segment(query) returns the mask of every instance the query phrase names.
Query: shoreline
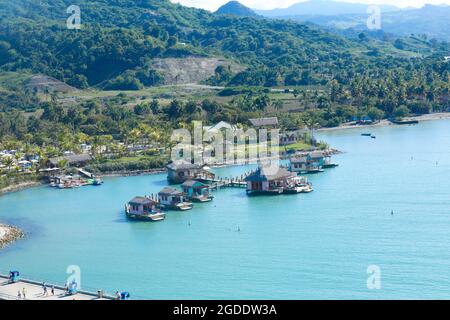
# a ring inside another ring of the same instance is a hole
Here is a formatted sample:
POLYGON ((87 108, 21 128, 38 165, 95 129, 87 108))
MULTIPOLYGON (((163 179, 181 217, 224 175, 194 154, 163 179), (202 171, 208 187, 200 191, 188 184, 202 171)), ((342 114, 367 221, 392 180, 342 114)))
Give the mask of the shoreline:
POLYGON ((18 184, 10 185, 1 189, 0 190, 0 196, 5 194, 12 193, 24 190, 29 188, 36 187, 42 185, 43 185, 43 183, 38 181, 30 181, 26 182, 22 182, 18 184))
POLYGON ((25 236, 24 232, 18 228, 14 226, 2 224, 0 224, 0 249, 2 249, 25 236))
MULTIPOLYGON (((324 132, 338 130, 369 128, 376 127, 398 125, 393 123, 386 119, 383 119, 376 123, 367 125, 358 125, 347 123, 341 124, 340 126, 328 128, 322 128, 316 129, 316 132, 324 132)), ((123 177, 143 175, 147 175, 158 174, 166 172, 166 168, 156 168, 154 169, 132 171, 124 171, 100 173, 98 175, 105 177, 123 177)), ((15 185, 11 185, 7 187, 0 189, 0 196, 8 193, 12 193, 35 187, 43 185, 43 182, 32 181, 27 182, 23 182, 15 185)), ((412 116, 404 119, 423 121, 428 121, 450 119, 450 112, 440 112, 438 113, 433 113, 416 116, 412 116)), ((239 164, 219 164, 209 166, 218 168, 236 165, 241 165, 239 164)), ((334 150, 338 153, 341 151, 334 150)))
MULTIPOLYGON (((376 123, 365 125, 357 125, 350 123, 346 123, 339 125, 341 126, 326 128, 321 128, 314 130, 317 132, 324 132, 329 131, 349 129, 368 128, 386 126, 393 126, 391 125, 400 126, 397 124, 395 124, 386 119, 383 119, 376 123)), ((418 120, 419 122, 424 121, 442 120, 446 119, 450 119, 450 112, 441 112, 437 113, 433 113, 416 116, 406 117, 405 120, 418 120)))

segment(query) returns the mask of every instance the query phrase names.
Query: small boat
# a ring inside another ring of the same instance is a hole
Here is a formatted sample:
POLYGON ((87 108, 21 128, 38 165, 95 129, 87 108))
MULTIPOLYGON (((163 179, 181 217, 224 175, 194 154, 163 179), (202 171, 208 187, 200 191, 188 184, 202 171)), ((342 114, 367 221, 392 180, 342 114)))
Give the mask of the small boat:
POLYGON ((361 136, 372 136, 372 134, 370 133, 361 133, 361 136))
POLYGON ((292 179, 292 184, 286 188, 284 189, 283 193, 290 194, 305 193, 309 193, 313 191, 312 184, 308 182, 307 178, 297 176, 292 179))
POLYGON ((174 209, 182 211, 191 210, 193 208, 193 204, 189 202, 181 202, 183 203, 179 203, 174 205, 174 209))
POLYGON ((95 178, 93 182, 94 187, 95 186, 99 186, 103 184, 103 180, 99 178, 95 178))
POLYGON ((145 221, 160 221, 165 219, 165 215, 162 211, 157 208, 157 202, 147 197, 135 197, 125 205, 125 211, 127 218, 132 220, 145 221))
POLYGON ((372 135, 371 136, 372 139, 376 139, 376 136, 372 135))
POLYGON ((191 196, 191 200, 194 202, 208 202, 213 200, 214 196, 207 194, 202 194, 200 195, 195 195, 191 196))
POLYGON ((390 121, 395 124, 402 125, 407 125, 418 124, 419 122, 419 121, 414 119, 408 120, 399 120, 391 119, 390 121))
POLYGON ((331 160, 331 155, 330 157, 329 155, 325 157, 323 162, 321 166, 321 167, 325 169, 337 167, 339 165, 336 163, 332 163, 331 160))
POLYGON ((310 168, 312 169, 303 170, 297 173, 300 174, 315 174, 320 173, 325 171, 321 168, 310 168))

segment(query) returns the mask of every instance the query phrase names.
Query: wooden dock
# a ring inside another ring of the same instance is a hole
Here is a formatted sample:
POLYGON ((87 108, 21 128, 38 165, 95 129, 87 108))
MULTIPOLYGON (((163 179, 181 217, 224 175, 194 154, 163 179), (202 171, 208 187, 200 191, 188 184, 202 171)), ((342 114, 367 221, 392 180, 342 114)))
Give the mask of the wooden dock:
POLYGON ((24 299, 23 295, 20 300, 114 300, 114 297, 105 295, 100 299, 99 294, 82 290, 73 295, 67 295, 64 288, 54 284, 54 295, 52 295, 51 290, 52 284, 46 282, 47 288, 47 295, 44 295, 44 291, 42 287, 42 282, 39 282, 30 280, 22 279, 15 283, 9 283, 9 277, 4 275, 0 275, 0 300, 19 300, 18 292, 22 294, 24 289, 26 294, 24 299))
POLYGON ((230 178, 232 177, 221 177, 210 179, 212 178, 204 178, 199 181, 209 184, 211 190, 217 190, 223 188, 229 187, 236 188, 246 188, 247 184, 244 179, 249 174, 245 174, 240 177, 230 178))
POLYGON ((211 191, 212 190, 216 190, 227 187, 242 188, 246 188, 247 184, 245 181, 233 180, 234 179, 224 180, 213 179, 215 180, 211 180, 207 181, 210 186, 211 191))

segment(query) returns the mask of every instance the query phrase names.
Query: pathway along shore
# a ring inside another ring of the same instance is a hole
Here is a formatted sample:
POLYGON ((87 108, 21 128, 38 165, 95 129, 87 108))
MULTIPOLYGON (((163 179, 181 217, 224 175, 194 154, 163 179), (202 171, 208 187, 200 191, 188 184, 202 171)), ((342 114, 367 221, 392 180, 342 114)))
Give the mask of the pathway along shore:
POLYGON ((0 274, 0 300, 19 300, 18 292, 21 292, 20 300, 114 300, 114 297, 104 294, 90 292, 84 291, 80 291, 73 295, 66 294, 65 288, 57 285, 54 286, 54 294, 51 293, 52 284, 47 283, 47 294, 44 294, 41 282, 23 279, 15 283, 10 283, 8 276, 0 274), (23 292, 25 288, 25 297, 23 297, 23 292))
POLYGON ((22 231, 16 227, 7 225, 0 224, 0 249, 4 248, 5 247, 15 241, 24 237, 24 235, 23 231, 22 231))

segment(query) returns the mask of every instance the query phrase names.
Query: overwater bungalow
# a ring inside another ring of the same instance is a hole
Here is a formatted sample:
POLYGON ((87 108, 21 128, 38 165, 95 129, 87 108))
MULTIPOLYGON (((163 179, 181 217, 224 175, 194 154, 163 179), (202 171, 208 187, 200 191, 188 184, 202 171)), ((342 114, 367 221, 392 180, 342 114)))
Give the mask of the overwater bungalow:
POLYGON ((248 195, 272 195, 281 194, 295 186, 295 179, 297 175, 291 172, 284 168, 279 168, 274 172, 265 168, 260 168, 248 175, 245 179, 247 186, 246 190, 248 195))
POLYGON ((184 182, 188 180, 211 180, 215 178, 215 174, 204 168, 206 167, 197 164, 193 164, 187 161, 183 160, 177 160, 167 165, 168 173, 167 179, 170 183, 179 184, 184 182))
POLYGON ((307 155, 302 157, 292 157, 290 160, 290 165, 289 170, 296 173, 301 174, 307 174, 323 172, 323 170, 321 166, 318 162, 310 160, 307 155))
POLYGON ((165 209, 181 210, 182 211, 189 210, 193 208, 193 204, 188 201, 186 194, 176 189, 168 187, 163 188, 158 194, 158 200, 161 207, 165 209))
POLYGON ((152 221, 160 221, 165 219, 165 214, 158 207, 158 203, 152 199, 145 197, 135 197, 125 205, 125 211, 128 218, 133 220, 152 221))
POLYGON ((206 202, 210 201, 214 198, 213 197, 210 193, 210 186, 199 181, 193 180, 188 180, 183 183, 182 186, 184 193, 187 195, 188 199, 194 202, 206 202))

